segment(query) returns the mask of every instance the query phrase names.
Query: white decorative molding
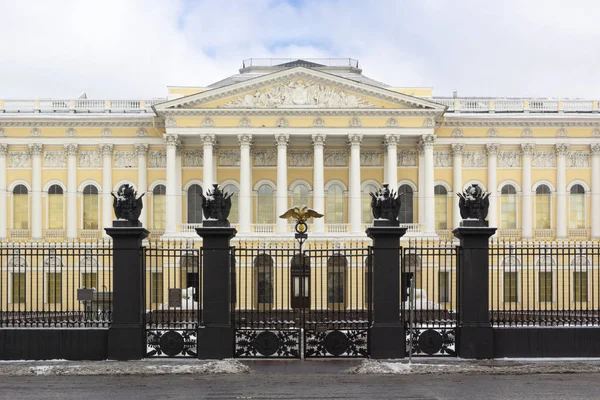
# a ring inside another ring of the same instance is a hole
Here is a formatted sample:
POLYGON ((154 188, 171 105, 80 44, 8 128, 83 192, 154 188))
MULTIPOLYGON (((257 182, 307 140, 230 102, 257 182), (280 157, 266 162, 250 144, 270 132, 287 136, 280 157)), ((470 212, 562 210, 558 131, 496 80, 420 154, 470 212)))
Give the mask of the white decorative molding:
POLYGON ((165 127, 170 128, 177 127, 177 122, 175 118, 168 116, 165 120, 165 127))
POLYGON ((499 135, 497 131, 493 128, 489 128, 487 132, 487 137, 498 137, 499 135))
POLYGON ((9 151, 9 168, 31 168, 31 156, 30 152, 26 150, 27 151, 9 151))
MULTIPOLYGON (((453 143, 451 146, 451 155, 459 155, 462 157, 463 152, 464 154, 465 145, 461 143, 453 143)), ((434 155, 435 157, 435 152, 434 155)))
MULTIPOLYGON (((440 151, 434 151, 434 166, 437 168, 441 168, 452 167, 452 156, 451 151, 446 150, 442 150, 440 151)), ((454 146, 453 149, 454 151, 454 146)))
POLYGON ((0 137, 5 137, 7 136, 5 130, 1 128, 0 129, 0 137))
POLYGON ((589 160, 589 151, 567 151, 566 163, 568 168, 589 168, 590 165, 589 160))
POLYGON ((569 145, 565 143, 559 143, 555 145, 555 150, 557 155, 561 156, 566 156, 567 153, 569 148, 569 145))
POLYGON ((65 144, 64 146, 65 152, 67 156, 71 155, 76 156, 78 153, 78 144, 72 143, 70 144, 65 144))
POLYGON ((5 143, 0 143, 0 155, 6 156, 8 153, 8 145, 5 143))
POLYGON ((562 127, 558 129, 556 133, 556 137, 567 137, 568 135, 568 133, 566 129, 562 127))
POLYGON ((142 127, 141 127, 137 129, 136 134, 137 137, 147 137, 148 135, 148 133, 146 129, 142 127))
POLYGON ((228 167, 240 167, 240 149, 224 149, 219 151, 219 166, 228 167))
POLYGON ((451 136, 452 137, 464 137, 464 134, 462 130, 458 128, 456 128, 452 131, 451 136))
POLYGON ((137 168, 137 155, 135 150, 124 150, 120 151, 114 151, 114 168, 137 168))
POLYGON ((73 128, 68 128, 65 132, 65 136, 68 137, 73 137, 77 136, 76 130, 73 128))
POLYGON ((152 150, 147 154, 149 154, 149 158, 148 163, 149 168, 166 168, 166 151, 164 150, 152 150))
POLYGON ((279 83, 267 88, 241 96, 219 107, 220 108, 291 108, 300 106, 307 107, 330 108, 377 108, 374 104, 360 96, 351 94, 337 88, 326 85, 320 82, 300 78, 293 80, 279 83))
POLYGON ((488 155, 497 155, 500 147, 500 145, 496 143, 488 143, 490 144, 486 144, 486 151, 488 155))
POLYGON ((277 153, 275 149, 254 149, 254 167, 275 167, 277 163, 277 153))
POLYGON ((418 154, 416 150, 402 149, 397 149, 397 167, 413 167, 417 166, 417 162, 418 154))
POLYGON ((110 128, 106 127, 101 131, 100 136, 103 137, 111 137, 112 135, 112 130, 110 128))
POLYGON ((53 168, 66 168, 66 156, 65 151, 44 151, 44 167, 53 168))
POLYGON ((600 128, 597 128, 597 127, 593 129, 591 135, 593 137, 600 137, 600 128))
POLYGON ((210 128, 215 127, 213 119, 209 117, 206 117, 202 120, 201 127, 210 128))
POLYGON ((347 156, 348 152, 346 150, 324 149, 324 165, 328 167, 343 167, 347 166, 347 156))
POLYGON ((386 127, 391 128, 396 128, 400 127, 400 125, 397 119, 395 118, 389 118, 386 122, 386 127))
POLYGON ((288 162, 290 167, 313 167, 313 151, 309 150, 301 150, 293 149, 289 151, 288 162))
POLYGON ((29 136, 33 137, 37 137, 42 136, 40 129, 36 128, 33 128, 30 132, 29 136))
POLYGON ((183 150, 183 158, 182 162, 184 167, 203 167, 204 154, 204 150, 195 149, 183 150))
POLYGON ((521 152, 517 150, 504 150, 498 151, 497 158, 497 164, 498 168, 519 168, 521 165, 521 152))
POLYGON ((279 117, 275 124, 276 127, 289 127, 289 121, 284 117, 279 117))
POLYGON ((376 150, 371 149, 367 150, 361 150, 360 155, 360 165, 366 167, 383 166, 383 155, 381 150, 376 150))
POLYGON ((592 155, 600 155, 600 143, 590 144, 590 151, 592 155))
POLYGON ((239 120, 238 125, 240 127, 250 127, 252 126, 251 122, 248 118, 244 116, 239 120))
POLYGON ((521 133, 521 137, 533 137, 534 135, 533 131, 529 128, 524 128, 521 133))
POLYGON ((549 150, 539 150, 533 152, 532 162, 532 166, 536 168, 555 168, 556 164, 555 151, 549 150))
POLYGON ((32 143, 28 145, 30 154, 33 156, 34 155, 42 155, 43 147, 43 145, 38 143, 32 143))
POLYGON ((487 158, 486 151, 482 151, 476 150, 478 151, 465 151, 463 154, 463 167, 470 168, 487 168, 487 158))
POLYGON ((139 144, 135 144, 134 146, 136 150, 136 154, 139 156, 140 155, 144 155, 145 157, 148 153, 149 145, 145 143, 137 143, 139 144))
POLYGON ((434 128, 435 126, 435 120, 432 118, 425 118, 423 122, 423 123, 422 127, 427 128, 434 128))
POLYGON ((358 128, 362 127, 362 122, 358 117, 354 117, 350 119, 348 126, 354 128, 358 128))
POLYGON ((83 150, 79 152, 79 167, 84 168, 100 168, 102 165, 102 161, 101 152, 98 150, 83 150))

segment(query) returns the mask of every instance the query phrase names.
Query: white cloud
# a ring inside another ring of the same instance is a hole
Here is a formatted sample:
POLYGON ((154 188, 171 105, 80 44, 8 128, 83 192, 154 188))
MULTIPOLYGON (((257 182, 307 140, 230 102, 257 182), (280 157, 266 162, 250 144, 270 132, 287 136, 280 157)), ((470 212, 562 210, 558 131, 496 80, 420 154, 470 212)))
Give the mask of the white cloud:
POLYGON ((148 98, 165 96, 167 85, 206 85, 236 73, 245 57, 350 57, 359 59, 365 75, 396 86, 433 86, 436 95, 448 95, 456 88, 460 95, 487 96, 545 96, 598 98, 600 91, 600 52, 596 51, 600 36, 600 4, 593 0, 573 0, 568 3, 550 0, 505 0, 498 2, 431 0, 415 2, 342 0, 300 2, 297 6, 274 0, 215 1, 151 0, 53 0, 0 0, 2 11, 0 15, 0 98, 73 97, 87 91, 89 98, 148 98))

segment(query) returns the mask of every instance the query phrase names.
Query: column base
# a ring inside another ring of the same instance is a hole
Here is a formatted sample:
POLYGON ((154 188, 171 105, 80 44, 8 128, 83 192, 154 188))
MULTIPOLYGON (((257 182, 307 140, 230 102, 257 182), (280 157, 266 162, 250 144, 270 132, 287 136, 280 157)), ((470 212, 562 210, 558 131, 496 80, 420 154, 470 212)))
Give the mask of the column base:
POLYGON ((212 326, 199 327, 197 333, 197 341, 198 359, 217 359, 234 358, 234 345, 235 347, 234 328, 230 325, 224 325, 220 326, 216 325, 212 326))
POLYGON ((492 326, 465 326, 457 328, 457 355, 462 358, 469 359, 490 359, 494 358, 494 332, 492 326))
POLYGON ((389 359, 404 358, 406 354, 406 339, 405 326, 400 322, 396 323, 374 323, 370 331, 370 356, 374 359, 389 359))

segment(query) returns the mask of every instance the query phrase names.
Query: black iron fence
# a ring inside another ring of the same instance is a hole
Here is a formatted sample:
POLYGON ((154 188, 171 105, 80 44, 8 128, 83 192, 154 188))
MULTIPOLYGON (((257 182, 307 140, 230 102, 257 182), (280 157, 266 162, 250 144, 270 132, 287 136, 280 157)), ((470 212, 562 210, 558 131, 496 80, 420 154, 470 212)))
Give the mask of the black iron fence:
POLYGON ((111 323, 112 305, 112 244, 108 241, 101 241, 94 243, 4 243, 0 244, 0 327, 106 327, 111 323))

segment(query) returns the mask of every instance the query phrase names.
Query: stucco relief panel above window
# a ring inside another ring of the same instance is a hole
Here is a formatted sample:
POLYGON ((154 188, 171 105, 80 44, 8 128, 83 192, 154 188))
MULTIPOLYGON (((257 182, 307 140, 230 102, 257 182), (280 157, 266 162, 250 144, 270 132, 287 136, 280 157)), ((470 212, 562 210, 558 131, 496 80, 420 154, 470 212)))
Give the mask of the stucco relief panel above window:
POLYGON ((452 167, 452 156, 450 151, 442 150, 444 151, 434 151, 434 167, 439 168, 452 167))
POLYGON ((44 151, 44 166, 48 168, 66 168, 66 157, 64 151, 44 151))
POLYGON ((532 166, 536 168, 555 168, 555 151, 549 150, 543 150, 539 151, 534 151, 532 159, 532 166))
POLYGON ((148 152, 149 156, 149 162, 148 164, 149 168, 166 168, 166 151, 162 150, 152 150, 148 152))
POLYGON ((219 151, 219 166, 228 167, 236 167, 240 166, 240 151, 235 149, 224 149, 219 151))
POLYGON ((254 149, 254 166, 259 167, 272 167, 276 166, 277 159, 277 155, 275 149, 254 149))
POLYGON ((9 151, 9 168, 31 168, 31 157, 29 151, 9 151))
POLYGON ((102 165, 102 161, 101 154, 99 150, 87 150, 79 152, 79 167, 84 168, 100 168, 102 165))
POLYGON ((290 150, 288 160, 289 158, 289 167, 313 167, 313 151, 309 150, 290 150))
POLYGON ((366 167, 375 166, 381 166, 383 159, 381 150, 361 150, 360 157, 360 162, 361 166, 368 166, 366 167))
POLYGON ((417 157, 418 155, 416 150, 400 149, 397 152, 397 166, 402 167, 412 167, 417 166, 417 157))
POLYGON ((196 149, 194 150, 183 150, 183 167, 203 167, 203 150, 196 149))
POLYGON ((568 151, 567 154, 566 163, 568 168, 589 168, 589 153, 586 151, 568 151))
POLYGON ((519 168, 521 165, 521 155, 519 151, 515 150, 511 150, 507 151, 499 151, 497 155, 497 162, 498 168, 519 168))
POLYGON ((136 151, 132 150, 133 151, 114 151, 114 168, 137 168, 137 156, 136 151))
POLYGON ((487 156, 485 151, 481 150, 482 151, 465 151, 463 154, 463 167, 470 168, 487 168, 487 156))
POLYGON ((347 166, 347 152, 344 150, 324 150, 324 162, 325 166, 332 167, 343 167, 347 166))

